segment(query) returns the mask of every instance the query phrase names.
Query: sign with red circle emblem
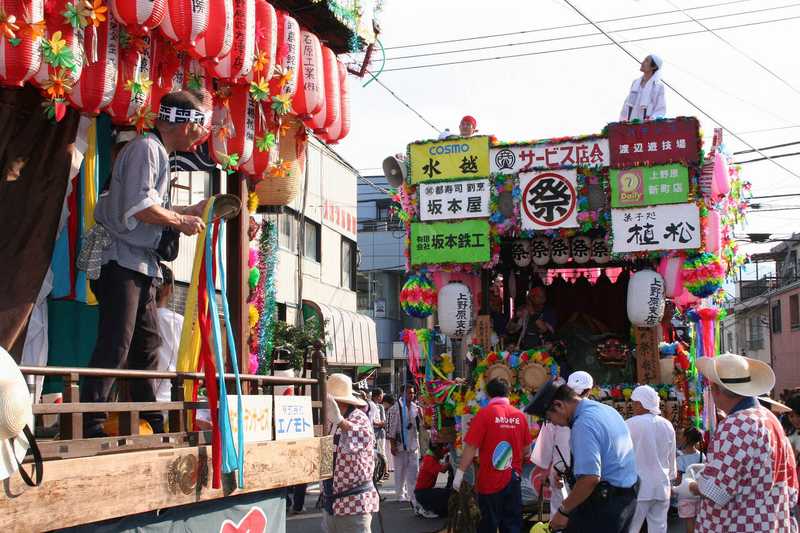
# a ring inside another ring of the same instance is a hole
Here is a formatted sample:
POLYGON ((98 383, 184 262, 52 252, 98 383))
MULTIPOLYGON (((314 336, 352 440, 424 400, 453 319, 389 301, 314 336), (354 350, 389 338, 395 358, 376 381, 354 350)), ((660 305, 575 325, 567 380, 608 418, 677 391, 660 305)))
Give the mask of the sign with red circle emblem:
POLYGON ((519 177, 522 194, 521 202, 522 228, 529 230, 541 230, 578 227, 577 216, 577 181, 575 169, 538 172, 520 173, 519 177))

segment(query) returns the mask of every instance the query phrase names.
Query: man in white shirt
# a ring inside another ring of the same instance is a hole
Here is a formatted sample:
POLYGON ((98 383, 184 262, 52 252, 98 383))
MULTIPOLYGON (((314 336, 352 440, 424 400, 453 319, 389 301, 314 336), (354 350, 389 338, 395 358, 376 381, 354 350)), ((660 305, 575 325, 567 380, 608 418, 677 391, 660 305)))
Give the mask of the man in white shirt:
POLYGON ((641 62, 640 71, 644 74, 639 78, 633 81, 628 95, 621 110, 619 120, 623 122, 638 120, 650 120, 666 116, 665 86, 661 78, 661 68, 663 61, 658 55, 650 54, 641 62))
MULTIPOLYGON (((564 497, 565 485, 560 477, 560 473, 566 472, 570 464, 570 440, 571 432, 569 427, 546 423, 542 427, 536 439, 531 456, 531 462, 536 466, 533 475, 533 484, 540 495, 543 488, 542 480, 547 476, 550 488, 550 509, 555 510, 560 507, 564 497)), ((567 385, 582 397, 587 397, 593 386, 593 377, 586 371, 577 371, 569 375, 567 385)))
MULTIPOLYGON (((162 341, 158 351, 158 371, 175 371, 177 356, 183 324, 184 317, 170 308, 170 302, 173 289, 174 276, 171 270, 165 263, 160 263, 161 272, 163 277, 163 283, 157 289, 157 303, 158 329, 162 341)), ((168 378, 155 381, 156 400, 160 402, 171 402, 171 395, 172 383, 168 378)))
POLYGON ((410 501, 415 510, 418 506, 414 493, 419 467, 419 439, 420 411, 415 401, 416 395, 416 389, 414 385, 408 384, 403 387, 401 395, 398 400, 390 409, 389 416, 390 425, 387 434, 395 464, 395 479, 396 493, 399 501, 410 501))
POLYGON ((672 480, 677 477, 676 458, 676 440, 674 428, 671 423, 660 415, 660 400, 657 392, 651 387, 644 385, 635 388, 631 397, 635 416, 626 421, 632 438, 640 484, 638 493, 636 510, 630 528, 630 533, 638 533, 646 519, 648 533, 666 533, 672 480))

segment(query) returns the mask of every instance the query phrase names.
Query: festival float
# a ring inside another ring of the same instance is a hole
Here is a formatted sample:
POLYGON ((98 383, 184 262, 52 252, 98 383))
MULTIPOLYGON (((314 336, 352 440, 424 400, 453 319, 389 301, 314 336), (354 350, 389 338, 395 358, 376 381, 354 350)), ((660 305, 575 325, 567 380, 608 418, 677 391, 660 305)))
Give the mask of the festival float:
MULTIPOLYGON (((4 173, 14 165, 23 167, 25 178, 4 199, 4 205, 30 206, 16 216, 44 218, 47 227, 27 241, 11 244, 8 253, 25 246, 33 253, 7 258, 26 279, 41 279, 49 266, 53 275, 39 291, 42 295, 96 304, 85 274, 74 267, 82 238, 94 224, 93 207, 112 169, 112 146, 137 133, 146 135, 154 125, 161 96, 176 89, 196 90, 213 109, 209 139, 194 153, 173 157, 173 171, 206 171, 212 175, 211 192, 228 191, 211 196, 203 216, 208 226, 197 238, 175 373, 46 366, 46 344, 40 366, 21 367, 39 397, 43 377, 60 379, 59 403, 35 403, 36 426, 58 419, 58 434, 38 438, 45 469, 39 486, 27 487, 14 475, 0 498, 0 526, 7 530, 43 531, 71 527, 93 530, 99 521, 118 531, 144 527, 168 529, 174 520, 193 530, 273 530, 286 519, 282 487, 316 482, 331 475, 332 440, 322 432, 326 373, 324 354, 317 348, 309 378, 273 367, 277 232, 273 222, 254 223, 255 210, 289 204, 300 189, 310 134, 330 145, 343 140, 350 130, 348 74, 363 76, 367 66, 348 69, 341 54, 372 49, 377 41, 380 1, 365 6, 348 0, 0 0, 0 114, 4 125, 0 153, 4 173), (172 380, 171 403, 124 402, 93 404, 79 402, 80 379, 86 376, 172 380), (82 436, 82 413, 110 411, 109 437, 88 439, 82 436), (156 409, 168 412, 168 433, 155 435, 139 413, 156 409), (312 394, 287 397, 286 388, 312 394)), ((3 334, 9 345, 27 328, 28 307, 3 334)), ((50 316, 50 331, 74 334, 50 316)), ((28 336, 37 334, 32 319, 28 336)))
MULTIPOLYGON (((689 116, 642 122, 610 123, 598 134, 514 142, 502 141, 493 136, 456 137, 410 143, 405 157, 390 158, 383 164, 394 190, 395 215, 405 224, 407 281, 401 293, 401 308, 412 317, 428 318, 428 328, 402 331, 410 371, 417 380, 434 440, 452 443, 459 450, 471 417, 488 403, 484 385, 493 378, 504 378, 511 386, 510 402, 523 410, 541 385, 577 370, 588 371, 596 380, 592 396, 615 407, 625 418, 632 416, 631 392, 639 384, 653 385, 663 400, 663 413, 679 430, 690 425, 707 428, 714 426, 714 408, 695 367, 698 358, 718 355, 724 281, 744 262, 733 236, 733 228, 743 222, 750 188, 724 148, 721 130, 714 131, 712 143, 704 149, 699 120, 689 116), (532 340, 522 334, 521 313, 529 293, 535 301, 527 312, 543 322, 532 340), (441 336, 449 338, 449 351, 443 353, 441 336)), ((533 435, 539 434, 539 421, 530 417, 533 435)))

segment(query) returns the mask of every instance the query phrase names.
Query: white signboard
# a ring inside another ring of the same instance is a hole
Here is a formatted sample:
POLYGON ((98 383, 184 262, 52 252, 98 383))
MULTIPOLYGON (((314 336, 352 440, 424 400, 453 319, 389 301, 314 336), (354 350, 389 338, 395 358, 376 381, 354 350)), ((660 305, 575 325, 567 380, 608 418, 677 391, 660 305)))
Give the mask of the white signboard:
MULTIPOLYGON (((272 395, 242 395, 244 439, 245 443, 254 442, 272 441, 272 395)), ((238 424, 237 420, 238 402, 236 395, 227 395, 228 411, 230 419, 234 442, 238 442, 238 424)))
POLYGON ((522 228, 530 230, 541 230, 578 227, 577 214, 577 182, 575 169, 563 170, 521 173, 519 177, 522 194, 521 201, 521 210, 522 228))
POLYGON ((618 253, 660 250, 687 249, 697 248, 701 245, 699 209, 696 204, 689 203, 626 209, 612 209, 613 252, 618 253))
POLYGON ((291 440, 314 437, 314 432, 311 400, 310 396, 275 396, 275 428, 276 440, 291 440))
POLYGON ((610 166, 608 138, 596 138, 582 141, 569 141, 558 143, 533 144, 491 148, 490 153, 490 169, 492 173, 512 174, 529 171, 535 169, 550 169, 580 166, 610 166))
POLYGON ((420 184, 419 189, 420 201, 419 208, 421 221, 444 220, 457 220, 471 218, 489 218, 490 187, 489 180, 485 179, 440 183, 420 184))

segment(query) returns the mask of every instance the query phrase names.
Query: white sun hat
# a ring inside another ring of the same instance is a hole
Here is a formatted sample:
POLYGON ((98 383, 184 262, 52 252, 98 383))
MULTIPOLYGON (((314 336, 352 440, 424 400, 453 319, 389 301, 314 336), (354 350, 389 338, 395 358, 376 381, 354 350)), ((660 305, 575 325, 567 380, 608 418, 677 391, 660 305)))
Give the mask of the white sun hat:
POLYGON ((353 384, 351 378, 344 374, 338 373, 330 374, 327 380, 327 392, 336 401, 361 407, 365 406, 366 402, 353 394, 353 384))
POLYGON ((568 376, 567 385, 577 393, 581 394, 587 390, 592 389, 594 385, 592 376, 587 371, 575 371, 568 376))
POLYGON ((696 364, 697 368, 707 379, 728 390, 740 396, 753 397, 765 395, 773 389, 775 384, 775 376, 771 367, 767 364, 758 360, 731 353, 725 353, 714 357, 701 357, 697 359, 696 364))
POLYGON ((17 364, 7 351, 0 346, 0 480, 6 479, 19 470, 22 477, 30 485, 38 485, 41 480, 41 459, 33 437, 34 417, 33 417, 31 396, 26 382, 17 364), (25 471, 19 468, 30 447, 35 449, 35 456, 36 482, 32 481, 25 471))

